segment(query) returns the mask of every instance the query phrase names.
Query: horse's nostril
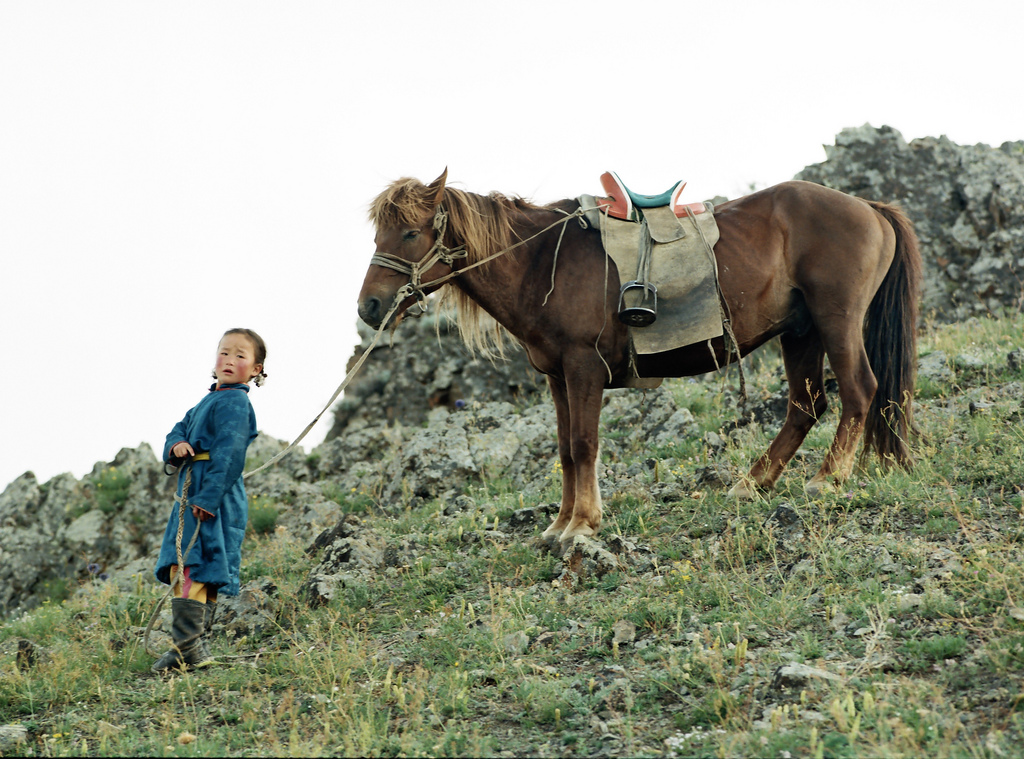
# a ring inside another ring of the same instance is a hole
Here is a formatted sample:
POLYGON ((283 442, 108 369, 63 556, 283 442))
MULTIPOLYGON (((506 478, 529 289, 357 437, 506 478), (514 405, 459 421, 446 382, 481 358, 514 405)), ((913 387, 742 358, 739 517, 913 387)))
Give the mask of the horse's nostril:
POLYGON ((358 313, 361 319, 369 326, 375 328, 379 326, 381 319, 381 302, 379 298, 372 296, 363 301, 358 308, 358 313))

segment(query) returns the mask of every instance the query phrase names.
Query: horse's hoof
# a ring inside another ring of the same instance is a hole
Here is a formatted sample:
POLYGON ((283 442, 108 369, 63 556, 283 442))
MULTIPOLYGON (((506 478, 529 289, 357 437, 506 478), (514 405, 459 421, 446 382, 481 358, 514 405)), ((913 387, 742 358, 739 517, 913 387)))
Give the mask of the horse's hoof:
POLYGON ((541 535, 535 535, 532 539, 528 541, 528 545, 542 555, 549 553, 556 556, 560 556, 560 545, 557 538, 545 538, 541 535))
POLYGON ((556 559, 562 559, 571 546, 571 542, 568 544, 562 542, 556 539, 556 540, 545 543, 545 547, 548 553, 556 559))
POLYGON ((598 531, 585 522, 581 522, 577 523, 572 523, 563 531, 558 539, 563 549, 571 546, 575 537, 579 536, 588 537, 593 537, 598 531))
POLYGON ((540 536, 542 541, 552 543, 558 541, 561 535, 564 530, 564 526, 559 526, 553 522, 540 536))

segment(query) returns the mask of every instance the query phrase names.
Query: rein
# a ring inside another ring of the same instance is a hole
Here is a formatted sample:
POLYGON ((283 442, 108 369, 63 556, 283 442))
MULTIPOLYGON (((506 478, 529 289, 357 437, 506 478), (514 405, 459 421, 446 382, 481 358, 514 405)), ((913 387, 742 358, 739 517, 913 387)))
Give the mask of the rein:
MULTIPOLYGON (((436 234, 435 243, 422 260, 411 263, 387 253, 375 254, 370 263, 399 271, 410 276, 410 282, 398 289, 391 306, 366 349, 349 371, 321 411, 288 446, 259 467, 242 475, 244 480, 271 466, 299 444, 331 406, 361 368, 376 345, 393 314, 408 297, 415 295, 420 303, 426 298, 425 287, 443 283, 463 272, 482 265, 528 242, 558 225, 567 223, 571 218, 582 217, 582 212, 573 213, 549 226, 534 235, 488 257, 427 283, 422 283, 422 275, 439 260, 452 267, 456 259, 466 257, 468 253, 464 245, 452 249, 444 245, 443 240, 449 215, 438 205, 433 224, 436 234)), ((182 552, 181 545, 188 490, 191 483, 192 463, 190 459, 180 497, 176 495, 175 500, 179 505, 179 523, 176 536, 176 548, 179 568, 177 576, 152 613, 144 635, 144 648, 150 655, 157 655, 149 646, 150 633, 166 600, 183 580, 184 564, 200 533, 199 521, 187 547, 182 552)))
POLYGON ((370 263, 396 270, 410 275, 410 282, 398 289, 391 307, 383 318, 369 345, 350 370, 324 407, 291 444, 256 469, 242 474, 245 479, 271 466, 301 442, 321 417, 331 406, 361 368, 380 338, 390 319, 405 299, 415 294, 421 302, 425 297, 425 287, 443 283, 467 271, 485 264, 540 236, 560 224, 566 224, 570 219, 583 217, 582 209, 570 214, 529 237, 507 248, 457 270, 453 269, 450 273, 424 284, 420 276, 439 260, 452 267, 456 258, 465 258, 468 253, 464 244, 451 249, 444 245, 442 239, 447 227, 448 214, 439 205, 434 218, 434 228, 438 233, 434 244, 425 257, 419 261, 410 263, 390 254, 374 254, 370 263))
POLYGON ((144 635, 144 650, 151 655, 157 656, 157 652, 151 649, 149 644, 150 634, 154 626, 155 621, 167 598, 179 587, 184 588, 184 575, 185 569, 184 560, 194 546, 200 533, 198 519, 195 531, 183 553, 182 546, 184 519, 187 503, 187 495, 191 484, 193 459, 186 464, 187 468, 180 496, 176 495, 174 500, 179 506, 179 522, 176 533, 175 543, 178 570, 170 585, 168 590, 158 603, 151 616, 144 635))

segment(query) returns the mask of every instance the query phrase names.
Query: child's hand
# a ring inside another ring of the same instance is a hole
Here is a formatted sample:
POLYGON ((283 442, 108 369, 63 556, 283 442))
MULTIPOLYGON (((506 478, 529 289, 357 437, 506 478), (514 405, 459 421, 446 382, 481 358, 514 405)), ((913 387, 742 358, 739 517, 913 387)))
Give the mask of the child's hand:
POLYGON ((204 522, 216 518, 216 515, 206 511, 196 505, 192 505, 192 511, 195 518, 202 522, 204 522))
POLYGON ((171 450, 172 456, 183 459, 194 455, 194 450, 188 442, 183 441, 174 445, 171 450))

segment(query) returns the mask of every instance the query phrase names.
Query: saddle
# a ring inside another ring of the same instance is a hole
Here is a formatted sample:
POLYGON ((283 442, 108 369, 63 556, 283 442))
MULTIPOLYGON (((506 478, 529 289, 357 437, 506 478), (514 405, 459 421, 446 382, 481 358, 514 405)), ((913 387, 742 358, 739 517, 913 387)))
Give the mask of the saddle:
POLYGON ((687 183, 681 180, 668 190, 658 195, 643 195, 636 193, 625 185, 615 172, 608 171, 602 174, 600 179, 604 190, 609 196, 594 198, 609 216, 630 221, 639 221, 638 209, 657 208, 667 206, 671 208, 676 217, 682 218, 687 215, 687 209, 694 215, 704 213, 707 209, 703 203, 679 204, 679 197, 687 183))
POLYGON ((581 195, 578 199, 588 225, 600 231, 606 254, 615 262, 620 275, 619 319, 629 327, 634 348, 638 354, 653 354, 708 340, 724 333, 717 288, 717 268, 713 248, 719 237, 711 203, 680 203, 679 198, 686 182, 680 181, 660 195, 641 195, 630 190, 614 172, 606 172, 600 178, 606 197, 581 195))

